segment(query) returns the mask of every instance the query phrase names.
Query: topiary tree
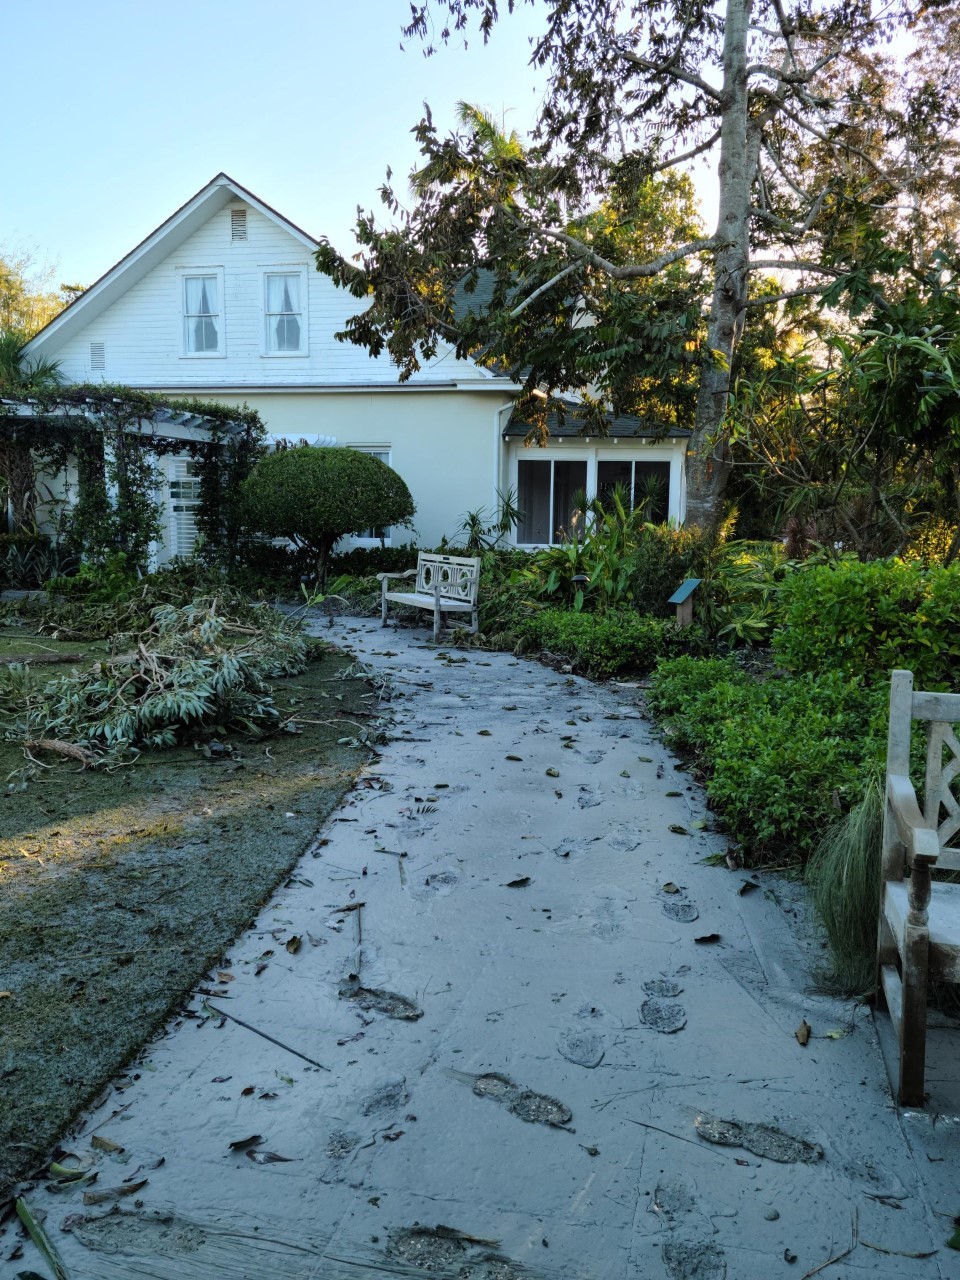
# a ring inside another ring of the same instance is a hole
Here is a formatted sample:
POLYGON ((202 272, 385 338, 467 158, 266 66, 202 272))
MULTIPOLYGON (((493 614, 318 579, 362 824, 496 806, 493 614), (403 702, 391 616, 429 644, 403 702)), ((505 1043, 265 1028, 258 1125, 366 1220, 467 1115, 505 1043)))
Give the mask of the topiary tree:
POLYGON ((241 488, 246 521, 253 530, 275 537, 282 537, 309 550, 315 557, 319 583, 323 586, 330 549, 341 537, 372 528, 407 522, 415 512, 415 504, 403 479, 381 460, 369 454, 344 447, 318 447, 303 445, 270 453, 259 460, 241 488))

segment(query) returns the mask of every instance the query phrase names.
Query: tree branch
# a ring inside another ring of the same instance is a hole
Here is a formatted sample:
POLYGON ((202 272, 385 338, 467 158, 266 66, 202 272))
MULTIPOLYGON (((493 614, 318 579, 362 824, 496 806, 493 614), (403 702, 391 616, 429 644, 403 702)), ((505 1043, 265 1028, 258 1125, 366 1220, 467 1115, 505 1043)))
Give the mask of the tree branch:
POLYGON ((631 51, 620 49, 619 53, 622 58, 641 69, 654 75, 663 74, 690 85, 696 88, 718 104, 722 102, 722 95, 720 91, 698 76, 693 73, 672 65, 670 60, 664 63, 655 63, 631 51))
POLYGON ((825 284, 820 284, 772 295, 767 295, 753 299, 748 299, 744 306, 748 308, 765 306, 774 303, 778 303, 800 297, 814 296, 825 291, 829 286, 825 284))
POLYGON ((557 273, 549 280, 540 286, 532 293, 518 306, 508 314, 512 320, 516 318, 539 297, 549 290, 560 281, 583 267, 584 263, 583 259, 578 259, 557 273))
POLYGON ((697 156, 708 150, 720 137, 721 132, 719 127, 708 139, 699 145, 666 161, 653 166, 650 172, 655 173, 663 171, 697 156))

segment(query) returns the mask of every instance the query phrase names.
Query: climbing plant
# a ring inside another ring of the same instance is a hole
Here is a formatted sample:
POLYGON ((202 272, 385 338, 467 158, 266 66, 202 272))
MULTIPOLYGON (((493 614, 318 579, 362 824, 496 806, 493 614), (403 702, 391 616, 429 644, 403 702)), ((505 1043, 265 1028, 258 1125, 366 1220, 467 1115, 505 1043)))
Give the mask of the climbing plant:
MULTIPOLYGON (((157 499, 162 475, 157 461, 164 455, 188 453, 199 466, 200 498, 197 514, 203 558, 217 563, 234 560, 242 531, 235 495, 263 448, 264 428, 257 411, 193 399, 172 399, 118 385, 83 384, 33 389, 28 400, 33 414, 25 419, 18 410, 27 397, 8 397, 0 410, 0 457, 7 446, 27 447, 36 460, 37 471, 61 472, 72 459, 76 466, 76 494, 67 519, 67 536, 85 558, 96 561, 121 550, 132 566, 146 566, 150 545, 161 535, 163 508, 157 499), (164 422, 177 413, 203 417, 203 439, 186 441, 164 433, 164 422)), ((36 502, 24 499, 19 510, 32 518, 36 502)))

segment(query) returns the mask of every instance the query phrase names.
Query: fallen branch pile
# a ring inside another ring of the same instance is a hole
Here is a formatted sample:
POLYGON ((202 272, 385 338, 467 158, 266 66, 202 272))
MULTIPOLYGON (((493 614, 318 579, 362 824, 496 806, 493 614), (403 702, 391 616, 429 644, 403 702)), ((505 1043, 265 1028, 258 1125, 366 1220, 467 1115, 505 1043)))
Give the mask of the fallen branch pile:
POLYGON ((26 689, 18 720, 6 733, 7 740, 20 740, 27 750, 53 751, 88 764, 117 765, 131 761, 141 749, 163 747, 231 732, 258 738, 280 727, 282 718, 274 703, 268 679, 300 673, 306 666, 307 644, 300 625, 265 605, 244 608, 241 618, 226 612, 218 597, 206 597, 181 608, 166 604, 154 609, 150 626, 132 639, 133 650, 97 662, 84 670, 26 689))

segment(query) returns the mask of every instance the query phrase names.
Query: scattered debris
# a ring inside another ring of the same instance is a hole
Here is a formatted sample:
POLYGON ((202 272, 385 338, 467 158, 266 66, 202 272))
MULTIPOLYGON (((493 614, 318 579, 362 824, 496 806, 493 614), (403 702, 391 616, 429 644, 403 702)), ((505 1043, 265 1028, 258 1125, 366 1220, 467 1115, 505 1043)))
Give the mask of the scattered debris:
POLYGON ((205 1013, 223 1019, 227 1019, 298 1057, 319 1069, 330 1072, 330 1068, 323 1065, 308 1056, 233 1015, 217 1009, 204 1000, 201 1007, 205 1013))
POLYGON ((642 984, 643 991, 649 996, 665 999, 671 999, 680 995, 683 989, 679 984, 673 981, 660 979, 647 981, 642 984))
POLYGON ((502 887, 506 887, 516 889, 528 887, 532 882, 531 876, 522 876, 505 883, 502 887))
POLYGON ((43 1226, 23 1197, 19 1197, 15 1204, 17 1215, 34 1244, 50 1268, 56 1280, 69 1280, 67 1271, 56 1249, 43 1226))
POLYGON ((693 938, 695 943, 705 945, 718 943, 721 939, 721 935, 718 933, 710 933, 693 938))
POLYGON ((804 1018, 794 1034, 801 1047, 806 1047, 810 1039, 812 1030, 810 1025, 804 1018))

